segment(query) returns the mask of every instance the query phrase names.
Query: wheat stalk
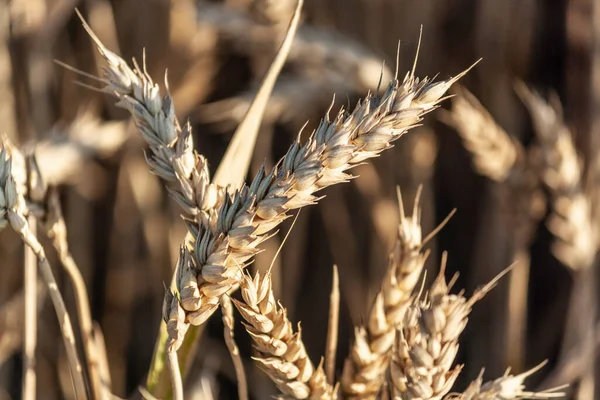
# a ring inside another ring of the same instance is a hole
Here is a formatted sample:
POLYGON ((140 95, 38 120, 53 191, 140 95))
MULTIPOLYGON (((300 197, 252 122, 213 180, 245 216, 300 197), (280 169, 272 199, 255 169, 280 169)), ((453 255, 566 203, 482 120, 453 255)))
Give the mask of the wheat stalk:
POLYGON ((380 391, 385 379, 385 373, 389 364, 389 354, 394 342, 396 331, 403 318, 405 312, 412 302, 412 293, 421 275, 427 255, 423 251, 423 244, 421 226, 420 189, 415 200, 412 215, 406 216, 401 195, 398 188, 398 196, 400 215, 398 234, 394 248, 389 257, 389 265, 380 289, 368 316, 368 325, 355 329, 355 340, 349 356, 346 360, 341 380, 341 387, 345 398, 375 399, 380 391))
POLYGON ((276 302, 271 287, 271 278, 268 272, 263 278, 257 273, 254 279, 244 274, 240 285, 243 301, 232 299, 233 303, 247 323, 245 327, 251 337, 258 354, 254 359, 257 364, 269 377, 287 398, 302 399, 333 399, 334 393, 333 387, 329 385, 321 364, 316 368, 308 357, 302 340, 300 326, 295 333, 287 315, 287 311, 276 302))
POLYGON ((406 400, 420 399, 439 400, 450 391, 463 366, 452 367, 458 350, 458 340, 467 323, 468 316, 474 303, 479 300, 494 287, 501 275, 479 289, 468 299, 461 293, 454 295, 449 293, 453 282, 448 284, 445 279, 446 254, 444 254, 439 274, 422 301, 418 297, 405 314, 403 323, 396 336, 396 346, 391 367, 391 387, 395 399, 406 400))
POLYGON ((37 238, 31 230, 26 217, 28 210, 23 196, 26 179, 23 159, 15 150, 9 158, 4 138, 0 144, 2 148, 0 152, 0 230, 10 224, 11 228, 19 235, 21 239, 33 252, 37 258, 41 276, 48 287, 49 292, 59 323, 75 388, 76 398, 87 399, 87 394, 85 388, 82 367, 77 353, 74 334, 70 318, 67 312, 64 301, 60 292, 44 250, 37 238), (17 167, 13 170, 13 159, 17 161, 17 167))

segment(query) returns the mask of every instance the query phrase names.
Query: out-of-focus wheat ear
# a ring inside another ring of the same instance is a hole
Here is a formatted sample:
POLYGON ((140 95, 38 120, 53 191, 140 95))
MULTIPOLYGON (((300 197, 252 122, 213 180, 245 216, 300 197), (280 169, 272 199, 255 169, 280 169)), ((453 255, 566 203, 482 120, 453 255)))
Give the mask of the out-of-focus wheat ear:
MULTIPOLYGON (((331 85, 336 81, 332 77, 343 76, 351 91, 365 93, 376 89, 381 68, 381 58, 368 47, 333 30, 305 24, 299 28, 288 59, 288 64, 305 75, 319 75, 331 85)), ((199 23, 214 32, 225 42, 231 45, 235 51, 251 58, 260 58, 274 53, 278 43, 279 34, 273 34, 273 27, 258 23, 246 13, 237 11, 221 4, 202 0, 198 2, 199 16, 199 23)), ((385 68, 383 81, 386 82, 394 78, 391 71, 385 68)), ((273 3, 290 3, 290 0, 280 0, 273 3)))
POLYGON ((247 173, 263 116, 275 83, 290 51, 300 20, 303 0, 298 0, 297 4, 285 37, 254 98, 244 118, 236 130, 224 156, 219 165, 213 179, 214 184, 224 187, 231 185, 234 189, 241 187, 247 173))
POLYGON ((77 352, 72 324, 45 252, 41 244, 31 230, 26 217, 29 212, 23 195, 26 176, 24 164, 14 168, 12 158, 24 160, 16 148, 7 149, 6 138, 0 141, 0 190, 1 194, 0 199, 0 222, 3 228, 10 224, 11 228, 20 236, 22 241, 31 249, 37 258, 40 274, 47 286, 59 323, 74 385, 76 398, 87 399, 87 394, 84 383, 83 370, 77 352), (10 155, 8 150, 12 151, 10 155), (17 182, 21 182, 20 186, 17 182))
POLYGON ((497 379, 483 383, 483 370, 480 374, 477 379, 473 381, 463 393, 452 393, 445 397, 446 400, 482 400, 509 399, 513 400, 524 399, 543 399, 562 398, 566 394, 559 392, 563 387, 559 387, 544 391, 537 392, 527 391, 524 384, 524 380, 538 371, 547 363, 544 362, 529 370, 518 375, 511 375, 509 368, 503 376, 497 379))
POLYGON ((454 89, 455 95, 452 100, 452 111, 440 113, 440 119, 455 129, 461 138, 466 149, 472 154, 473 162, 477 172, 495 181, 501 182, 505 180, 510 173, 519 156, 523 151, 522 146, 507 133, 502 127, 498 125, 490 114, 474 95, 465 88, 457 85, 454 89))
POLYGON ((589 196, 584 190, 582 178, 582 160, 578 155, 573 140, 572 134, 564 122, 560 105, 557 99, 551 105, 537 93, 531 90, 520 81, 515 88, 530 113, 537 138, 537 162, 540 169, 541 178, 551 192, 551 214, 546 225, 556 239, 552 247, 554 255, 565 265, 573 270, 588 268, 593 264, 597 251, 598 235, 596 227, 592 226, 592 207, 589 196))
POLYGON ((502 274, 475 292, 470 298, 466 298, 461 291, 457 296, 449 293, 455 279, 448 283, 444 277, 447 257, 445 252, 442 258, 440 272, 423 298, 417 297, 405 314, 403 323, 398 330, 396 336, 396 346, 393 352, 393 359, 391 367, 391 385, 394 398, 403 400, 422 399, 438 400, 443 398, 451 389, 463 366, 453 366, 458 349, 458 340, 465 327, 473 305, 492 289, 502 274))

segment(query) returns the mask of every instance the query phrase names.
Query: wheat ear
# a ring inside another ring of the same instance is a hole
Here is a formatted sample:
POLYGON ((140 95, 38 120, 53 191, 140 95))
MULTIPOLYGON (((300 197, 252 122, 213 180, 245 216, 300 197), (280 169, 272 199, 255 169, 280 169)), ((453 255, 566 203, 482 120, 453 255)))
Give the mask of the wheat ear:
POLYGON ((141 69, 134 59, 134 69, 130 68, 123 59, 106 48, 77 11, 83 26, 94 42, 99 52, 107 64, 103 70, 104 76, 100 78, 75 69, 63 63, 55 61, 64 67, 105 85, 100 90, 118 98, 117 106, 128 110, 132 115, 137 128, 148 144, 151 154, 146 156, 151 171, 172 185, 170 192, 189 218, 208 221, 222 193, 217 187, 211 184, 206 158, 195 152, 194 148, 191 125, 187 123, 182 127, 177 120, 172 99, 168 89, 167 75, 165 75, 166 93, 161 96, 159 87, 147 73, 144 56, 141 69))
POLYGON ((352 114, 341 110, 333 121, 326 117, 304 145, 300 145, 300 135, 270 174, 262 167, 251 184, 226 197, 218 213, 216 223, 212 225, 188 223, 188 228, 195 239, 193 250, 197 286, 191 278, 182 285, 194 296, 182 295, 181 299, 189 321, 193 324, 202 324, 216 307, 219 297, 238 284, 241 278, 240 266, 244 266, 258 251, 258 245, 268 238, 268 233, 288 217, 288 211, 313 204, 318 200, 314 193, 328 186, 346 181, 352 177, 346 171, 356 165, 377 155, 421 120, 424 114, 434 109, 446 91, 466 71, 453 78, 436 83, 416 80, 411 72, 402 83, 396 80, 392 81, 382 96, 371 95, 357 105, 352 114))
POLYGON ((564 397, 564 393, 557 392, 560 388, 552 389, 540 392, 533 392, 525 390, 524 380, 539 370, 545 363, 543 363, 525 372, 518 375, 511 375, 509 370, 501 377, 497 379, 483 383, 483 370, 476 380, 472 382, 464 392, 459 394, 453 393, 445 397, 446 400, 508 400, 531 399, 547 399, 564 397))
POLYGON ((537 137, 539 165, 542 180, 551 192, 551 213, 548 220, 547 226, 556 239, 552 247, 553 254, 565 265, 574 270, 588 268, 593 264, 597 249, 597 231, 592 223, 592 207, 589 197, 582 186, 582 162, 577 153, 570 130, 564 123, 558 98, 551 104, 545 101, 539 94, 531 91, 525 84, 521 83, 516 86, 517 91, 530 113, 537 137))
POLYGON ((415 200, 411 217, 405 214, 401 193, 398 188, 398 196, 400 215, 397 238, 393 250, 389 256, 389 264, 380 290, 369 313, 367 326, 356 328, 354 342, 349 356, 346 360, 341 380, 341 387, 345 398, 375 399, 380 391, 384 381, 389 362, 390 351, 394 342, 396 331, 403 318, 405 311, 412 302, 411 295, 420 278, 427 255, 422 251, 421 212, 419 191, 415 200))
POLYGON ((444 253, 439 274, 422 300, 417 298, 412 306, 406 312, 403 323, 396 336, 396 346, 391 367, 391 385, 394 398, 402 400, 414 400, 419 399, 438 400, 443 398, 451 389, 462 368, 460 365, 452 367, 459 347, 458 340, 467 323, 468 316, 474 303, 481 299, 486 293, 494 287, 500 276, 478 290, 468 299, 461 293, 455 295, 449 294, 452 284, 447 283, 444 276, 446 263, 446 254, 444 253))
POLYGON ((268 272, 262 279, 258 273, 253 279, 244 274, 240 285, 243 301, 232 299, 234 304, 246 322, 245 327, 251 337, 258 354, 254 359, 257 364, 270 378, 287 398, 302 399, 333 399, 334 391, 328 382, 321 364, 316 368, 308 357, 302 340, 300 326, 295 333, 287 315, 287 311, 276 302, 271 287, 271 278, 268 272))
POLYGON ((500 126, 496 122, 485 108, 471 92, 461 87, 455 87, 456 96, 452 100, 452 110, 440 115, 443 121, 456 129, 462 140, 466 149, 472 154, 474 166, 477 172, 495 181, 501 182, 507 179, 523 151, 522 145, 515 140, 500 126))

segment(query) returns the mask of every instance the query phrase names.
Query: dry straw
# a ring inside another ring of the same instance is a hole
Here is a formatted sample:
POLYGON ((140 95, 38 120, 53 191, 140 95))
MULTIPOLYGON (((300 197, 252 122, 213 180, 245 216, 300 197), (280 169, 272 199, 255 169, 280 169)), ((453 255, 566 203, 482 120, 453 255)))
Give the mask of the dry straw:
POLYGON ((593 264, 597 250, 598 232, 592 221, 592 205, 583 185, 582 172, 582 162, 577 153, 571 133, 563 120, 561 107, 557 97, 553 98, 551 103, 546 102, 540 95, 532 91, 523 84, 517 84, 516 89, 530 113, 537 137, 537 162, 539 166, 541 178, 551 192, 551 212, 547 224, 548 228, 556 238, 552 248, 554 254, 560 261, 573 270, 588 268, 593 264))

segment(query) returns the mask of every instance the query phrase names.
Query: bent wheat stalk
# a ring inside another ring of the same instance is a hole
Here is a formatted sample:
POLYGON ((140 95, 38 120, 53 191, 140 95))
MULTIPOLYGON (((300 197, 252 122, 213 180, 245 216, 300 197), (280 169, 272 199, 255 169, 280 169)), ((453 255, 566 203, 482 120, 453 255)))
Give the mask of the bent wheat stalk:
POLYGON ((49 294, 54 306, 63 338, 74 385, 76 398, 81 399, 86 399, 87 395, 84 383, 83 372, 75 344, 75 337, 70 318, 67 312, 64 301, 60 292, 44 250, 30 228, 25 215, 27 211, 24 197, 18 184, 20 180, 15 178, 13 173, 12 158, 8 158, 6 147, 0 142, 1 149, 0 154, 0 229, 9 224, 16 233, 20 236, 22 241, 31 249, 37 258, 41 276, 48 287, 49 294))
POLYGON ((301 399, 334 399, 334 388, 327 383, 327 379, 321 363, 316 369, 309 359, 301 337, 300 327, 295 334, 291 323, 287 317, 287 310, 276 303, 271 286, 271 278, 268 272, 262 279, 258 273, 253 280, 244 274, 241 283, 241 290, 243 301, 231 299, 246 322, 245 327, 259 353, 254 359, 259 366, 288 398, 301 399))

